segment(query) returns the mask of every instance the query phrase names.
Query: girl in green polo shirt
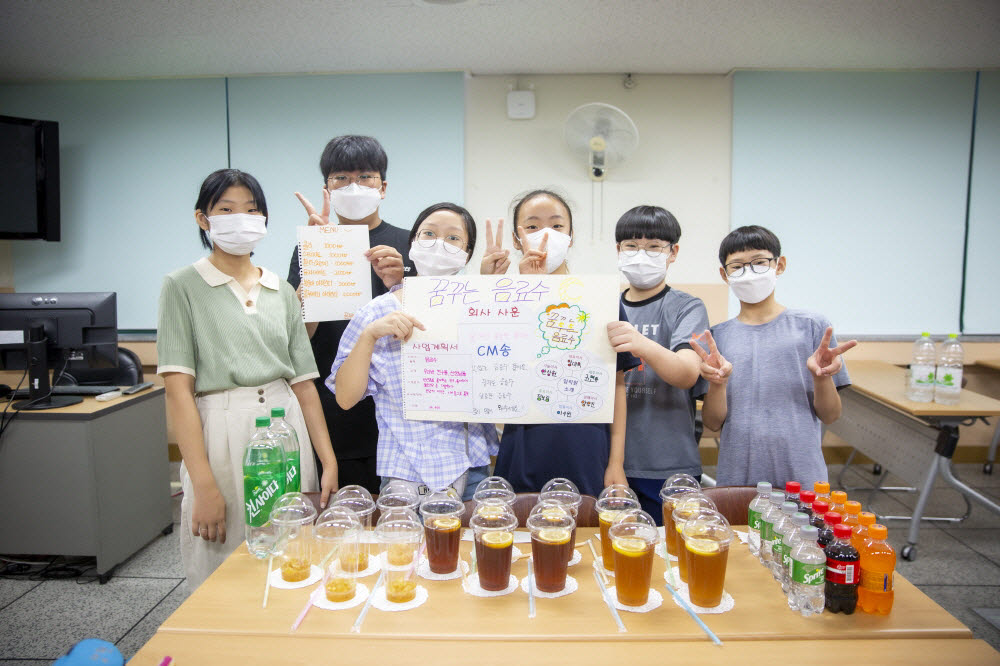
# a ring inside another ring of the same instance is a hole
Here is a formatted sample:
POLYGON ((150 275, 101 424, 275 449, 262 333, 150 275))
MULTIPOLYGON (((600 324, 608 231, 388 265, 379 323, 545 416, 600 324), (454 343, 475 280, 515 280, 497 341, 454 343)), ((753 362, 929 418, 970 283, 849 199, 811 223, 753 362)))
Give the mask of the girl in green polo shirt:
POLYGON ((318 374, 297 298, 291 286, 269 270, 252 265, 251 252, 266 233, 267 209, 264 195, 256 178, 233 168, 214 172, 203 182, 194 210, 203 244, 211 254, 166 276, 160 296, 157 340, 158 372, 165 380, 168 418, 182 455, 181 551, 190 590, 195 588, 240 544, 244 523, 242 457, 257 416, 269 416, 273 407, 284 407, 287 421, 297 430, 304 455, 300 455, 302 491, 317 490, 317 471, 309 447, 314 447, 323 467, 319 484, 323 506, 336 486, 337 468, 325 420, 313 380, 318 374))

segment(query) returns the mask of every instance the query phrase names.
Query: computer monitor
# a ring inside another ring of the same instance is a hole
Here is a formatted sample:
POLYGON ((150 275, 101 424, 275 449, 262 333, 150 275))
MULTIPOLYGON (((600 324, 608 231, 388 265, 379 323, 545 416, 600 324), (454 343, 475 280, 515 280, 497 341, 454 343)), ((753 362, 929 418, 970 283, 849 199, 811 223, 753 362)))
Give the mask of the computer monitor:
POLYGON ((55 371, 54 381, 58 382, 60 374, 77 368, 117 366, 117 321, 116 292, 62 292, 58 293, 0 293, 0 370, 28 370, 29 400, 14 404, 15 409, 46 409, 70 405, 82 401, 77 396, 50 396, 49 370, 55 371))

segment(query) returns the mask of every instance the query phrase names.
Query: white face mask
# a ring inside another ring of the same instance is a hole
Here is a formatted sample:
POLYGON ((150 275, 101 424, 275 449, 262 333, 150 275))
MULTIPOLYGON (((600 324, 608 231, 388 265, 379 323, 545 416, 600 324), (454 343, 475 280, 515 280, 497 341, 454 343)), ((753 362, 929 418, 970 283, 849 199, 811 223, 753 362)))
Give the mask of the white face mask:
POLYGON ((650 257, 644 250, 640 250, 633 256, 628 256, 623 252, 619 252, 618 259, 618 268, 624 274, 630 285, 640 289, 648 289, 661 283, 665 278, 667 270, 667 259, 669 252, 664 251, 655 257, 650 257))
POLYGON ((741 302, 755 304, 765 300, 774 290, 777 277, 776 268, 770 268, 764 273, 755 273, 746 266, 743 275, 737 278, 728 277, 729 285, 735 295, 741 302))
POLYGON ((250 254, 267 233, 265 216, 240 213, 235 214, 219 215, 207 217, 210 224, 210 236, 212 244, 229 254, 240 256, 250 254))
POLYGON ((379 189, 360 186, 356 183, 351 183, 350 185, 331 191, 331 202, 337 215, 349 220, 360 220, 369 216, 377 210, 382 199, 379 189))
POLYGON ((427 243, 416 240, 410 246, 409 257, 414 264, 419 276, 447 276, 454 275, 466 265, 469 257, 467 252, 446 244, 442 239, 435 239, 429 247, 421 243, 427 243))
POLYGON ((548 241, 546 247, 546 260, 545 271, 550 274, 561 266, 565 261, 572 239, 569 235, 547 228, 539 230, 539 231, 526 234, 525 238, 528 244, 528 249, 538 249, 543 239, 548 235, 548 241))

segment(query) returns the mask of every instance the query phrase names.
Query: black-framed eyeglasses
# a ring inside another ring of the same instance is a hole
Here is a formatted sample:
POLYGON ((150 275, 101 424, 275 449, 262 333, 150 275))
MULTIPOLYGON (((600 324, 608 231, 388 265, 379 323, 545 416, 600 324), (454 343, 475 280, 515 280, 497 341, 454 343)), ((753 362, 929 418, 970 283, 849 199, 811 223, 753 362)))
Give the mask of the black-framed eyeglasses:
POLYGON ((728 277, 740 277, 745 273, 746 267, 749 266, 752 272, 758 274, 766 273, 769 269, 772 262, 776 260, 775 256, 767 258, 760 258, 754 259, 748 262, 733 262, 725 265, 725 270, 728 277))
POLYGON ((354 182, 364 187, 374 188, 378 186, 380 179, 380 174, 362 173, 355 177, 345 174, 335 174, 328 177, 327 182, 328 189, 338 189, 348 186, 354 182))
POLYGON ((665 252, 669 253, 673 245, 669 243, 663 243, 654 241, 649 243, 644 247, 640 247, 637 243, 630 241, 625 241, 620 244, 619 248, 621 253, 629 257, 633 257, 637 255, 640 250, 644 251, 649 258, 656 258, 665 252))

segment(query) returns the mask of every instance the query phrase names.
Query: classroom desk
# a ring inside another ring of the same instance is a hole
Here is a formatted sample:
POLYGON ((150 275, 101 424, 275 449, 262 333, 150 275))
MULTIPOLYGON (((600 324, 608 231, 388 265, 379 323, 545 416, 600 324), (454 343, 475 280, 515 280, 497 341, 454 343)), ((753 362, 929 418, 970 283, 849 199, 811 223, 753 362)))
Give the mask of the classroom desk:
POLYGON ((0 553, 11 555, 44 555, 95 556, 99 580, 104 584, 115 567, 161 533, 172 530, 169 469, 166 442, 165 391, 159 386, 132 395, 101 403, 88 396, 82 403, 52 410, 18 412, 0 441, 0 553))
POLYGON ((841 417, 828 428, 863 453, 919 489, 918 501, 912 515, 907 544, 899 553, 906 560, 914 559, 921 520, 938 474, 967 498, 974 499, 992 511, 1000 513, 1000 505, 956 478, 951 470, 951 459, 958 441, 959 425, 974 418, 1000 415, 1000 401, 963 389, 956 405, 943 405, 932 402, 915 402, 904 398, 906 370, 884 361, 850 361, 851 387, 841 392, 843 411, 841 417))
MULTIPOLYGON (((628 633, 619 633, 593 579, 590 550, 583 547, 581 561, 568 570, 580 587, 574 594, 554 599, 536 599, 536 619, 528 619, 528 596, 519 590, 505 597, 477 598, 463 593, 460 580, 418 582, 430 592, 425 605, 406 612, 385 612, 371 608, 365 620, 360 637, 391 642, 467 642, 496 641, 506 643, 549 641, 602 645, 626 642, 707 642, 705 634, 671 598, 663 585, 664 560, 656 556, 652 575, 653 587, 665 596, 662 606, 646 614, 620 612, 628 633)), ((970 638, 971 631, 897 573, 894 610, 889 616, 825 614, 806 618, 789 610, 780 586, 743 545, 735 541, 730 551, 726 588, 735 600, 735 608, 727 613, 701 617, 723 642, 754 641, 807 641, 837 639, 970 638)), ((253 637, 269 637, 291 653, 317 639, 334 639, 352 647, 360 636, 349 631, 361 608, 333 612, 312 608, 295 634, 290 634, 290 626, 303 608, 312 588, 290 590, 270 589, 267 609, 261 608, 267 562, 256 561, 242 545, 158 628, 158 642, 169 655, 173 645, 183 646, 193 636, 221 636, 235 644, 253 637)), ((520 579, 527 573, 527 559, 514 562, 511 572, 520 579)), ((582 541, 597 531, 593 528, 579 528, 578 540, 582 541)), ((463 559, 468 559, 471 542, 462 542, 463 559)), ((363 579, 370 588, 376 583, 377 575, 363 579)), ((530 544, 517 544, 523 553, 530 550, 530 544)))
MULTIPOLYGON (((988 474, 992 474, 994 464, 998 447, 1000 444, 1000 418, 998 418, 992 440, 988 451, 987 460, 984 466, 984 473, 988 474)), ((978 360, 975 364, 995 371, 1000 372, 1000 359, 978 360)))

